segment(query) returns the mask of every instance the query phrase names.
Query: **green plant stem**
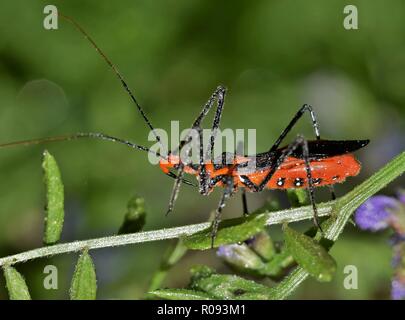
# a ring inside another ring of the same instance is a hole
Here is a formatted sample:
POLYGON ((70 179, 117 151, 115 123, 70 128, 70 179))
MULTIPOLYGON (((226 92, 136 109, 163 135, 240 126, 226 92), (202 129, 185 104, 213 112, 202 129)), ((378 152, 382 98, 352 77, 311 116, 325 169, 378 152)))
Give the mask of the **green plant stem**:
MULTIPOLYGON (((405 151, 395 158, 389 163, 360 185, 334 203, 333 215, 325 224, 323 237, 334 242, 335 242, 343 231, 346 224, 349 220, 352 214, 364 201, 383 188, 397 177, 401 175, 405 170, 405 151)), ((272 289, 272 299, 285 299, 310 275, 303 268, 297 267, 282 282, 272 289)), ((318 233, 318 241, 320 237, 318 233)))
MULTIPOLYGON (((9 256, 0 259, 0 267, 6 264, 11 265, 37 258, 79 251, 85 248, 94 249, 112 247, 168 239, 179 238, 196 233, 210 227, 210 222, 179 227, 127 234, 73 242, 54 245, 40 248, 9 256)), ((395 178, 403 173, 405 169, 405 152, 404 152, 391 161, 388 165, 381 169, 371 177, 345 196, 337 200, 318 205, 318 212, 319 216, 326 216, 334 213, 334 222, 325 228, 325 234, 328 239, 335 241, 338 237, 352 213, 357 207, 369 197, 384 187, 395 178)), ((298 221, 306 219, 312 219, 313 213, 311 206, 264 213, 267 218, 267 225, 298 221)), ((278 285, 284 287, 284 293, 274 298, 283 298, 289 295, 295 287, 307 277, 303 272, 299 270, 294 272, 278 285), (299 274, 299 278, 293 276, 299 274)))
MULTIPOLYGON (((210 227, 211 222, 202 223, 178 227, 149 231, 92 239, 59 244, 35 249, 21 253, 5 257, 0 259, 0 267, 6 264, 11 265, 33 259, 38 258, 72 252, 80 251, 84 248, 95 249, 119 246, 162 240, 179 238, 191 235, 210 227)), ((299 208, 285 210, 274 212, 263 213, 268 216, 267 225, 277 224, 285 222, 299 221, 306 219, 311 219, 313 215, 312 207, 308 206, 299 208)), ((331 214, 333 206, 333 202, 329 202, 319 206, 319 215, 324 217, 331 214)))

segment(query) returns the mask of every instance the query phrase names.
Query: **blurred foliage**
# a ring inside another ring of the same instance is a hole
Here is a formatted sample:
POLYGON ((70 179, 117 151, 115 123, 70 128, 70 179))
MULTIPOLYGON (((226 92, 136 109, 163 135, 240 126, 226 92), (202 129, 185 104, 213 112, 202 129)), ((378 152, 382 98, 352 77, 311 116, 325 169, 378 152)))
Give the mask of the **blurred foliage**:
POLYGON ((141 231, 146 221, 146 215, 144 203, 144 199, 134 196, 127 202, 127 211, 125 214, 124 221, 119 229, 118 234, 132 233, 136 232, 141 231))
MULTIPOLYGON (((266 151, 302 103, 312 103, 319 117, 321 135, 330 139, 371 138, 371 144, 358 154, 363 166, 362 174, 337 188, 338 196, 345 193, 404 148, 405 84, 405 4, 402 0, 350 1, 359 9, 359 30, 347 31, 342 27, 344 0, 226 2, 202 1, 143 1, 95 2, 75 0, 55 3, 62 12, 75 18, 90 34, 121 70, 156 127, 170 129, 170 120, 179 120, 183 128, 188 127, 215 87, 221 83, 229 88, 222 124, 223 128, 255 128, 257 132, 257 151, 266 151)), ((99 131, 147 144, 147 128, 112 73, 85 40, 69 25, 61 21, 58 31, 47 31, 42 27, 43 7, 50 2, 17 0, 0 3, 0 142, 82 131, 99 131)), ((206 199, 192 188, 184 185, 172 216, 164 217, 173 181, 148 162, 146 155, 108 142, 78 141, 46 146, 57 159, 64 176, 66 213, 62 241, 81 239, 114 234, 122 224, 126 200, 135 193, 146 199, 149 214, 145 229, 151 229, 204 221, 218 202, 218 190, 206 199)), ((0 257, 41 245, 44 194, 40 162, 44 146, 0 150, 0 243, 0 257)), ((320 285, 309 279, 295 294, 294 298, 388 298, 390 250, 379 236, 363 234, 349 227, 331 252, 338 263, 336 278, 330 283, 320 285), (359 266, 359 290, 345 290, 342 285, 343 267, 348 264, 359 266)), ((98 271, 98 298, 137 298, 143 295, 168 243, 161 242, 132 247, 91 253, 98 271)), ((30 262, 17 267, 25 277, 32 296, 39 298, 67 298, 70 277, 76 261, 72 255, 30 262), (59 267, 59 290, 43 290, 43 269, 48 263, 59 267)), ((171 287, 184 287, 188 281, 186 272, 192 264, 201 263, 221 267, 213 252, 191 252, 170 272, 167 284, 171 287)), ((260 207, 269 194, 286 199, 280 192, 266 192, 248 197, 250 209, 260 207)), ((226 217, 238 217, 242 211, 239 197, 234 197, 223 211, 226 217)), ((309 120, 304 119, 293 133, 302 132, 308 137, 313 136, 309 120)), ((4 279, 0 278, 0 298, 5 297, 4 279)), ((317 199, 327 199, 327 192, 320 190, 317 199)), ((280 237, 280 230, 275 228, 271 237, 280 237)), ((401 185, 399 178, 390 188, 401 185)))

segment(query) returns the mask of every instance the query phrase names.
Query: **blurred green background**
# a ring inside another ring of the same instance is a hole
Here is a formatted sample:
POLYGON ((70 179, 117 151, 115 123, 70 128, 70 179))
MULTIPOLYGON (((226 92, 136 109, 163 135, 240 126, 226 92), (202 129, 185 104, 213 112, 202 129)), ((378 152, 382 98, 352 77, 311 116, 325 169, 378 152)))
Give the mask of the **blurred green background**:
MULTIPOLYGON (((405 3, 401 0, 349 1, 358 7, 360 29, 348 31, 343 28, 343 9, 348 1, 266 1, 96 1, 76 1, 53 1, 61 12, 73 17, 86 29, 122 72, 156 127, 170 129, 170 120, 179 120, 183 128, 187 128, 217 85, 222 84, 229 88, 221 128, 257 128, 257 151, 266 151, 300 106, 305 102, 313 105, 319 117, 321 136, 332 139, 371 139, 370 145, 357 154, 364 166, 361 175, 337 187, 338 196, 347 192, 404 149, 405 91, 405 3)), ((220 194, 218 189, 207 198, 188 186, 183 187, 173 214, 164 218, 173 181, 148 162, 146 155, 113 143, 93 141, 76 141, 44 146, 20 147, 0 150, 0 257, 41 246, 43 223, 44 189, 42 181, 41 154, 46 147, 57 159, 61 168, 66 190, 66 218, 63 242, 116 234, 124 215, 127 201, 134 193, 144 197, 148 208, 146 230, 206 221, 211 210, 215 209, 220 194)), ((0 2, 0 142, 76 132, 99 131, 148 145, 147 128, 112 72, 83 38, 67 23, 61 20, 57 31, 48 31, 43 28, 43 8, 49 1, 16 1, 0 2)), ((338 262, 337 278, 329 284, 320 284, 310 278, 301 286, 292 298, 372 299, 389 297, 391 269, 390 264, 391 254, 387 234, 371 235, 349 226, 331 252, 338 262), (348 291, 343 288, 343 267, 348 264, 357 266, 359 271, 359 289, 348 291)), ((92 251, 98 274, 98 298, 142 298, 169 242, 158 242, 146 244, 92 251)), ((34 298, 51 299, 66 298, 77 254, 71 254, 34 261, 16 266, 26 278, 34 298), (59 290, 45 290, 42 285, 44 266, 54 264, 59 268, 59 290)), ((216 257, 214 251, 188 253, 170 273, 164 286, 181 287, 188 283, 190 266, 199 263, 207 264, 224 273, 229 271, 216 257)), ((260 207, 268 197, 277 197, 285 204, 285 194, 266 191, 260 194, 249 195, 250 209, 260 207)), ((239 216, 242 212, 240 197, 236 195, 224 210, 224 218, 239 216)), ((306 116, 292 134, 300 132, 312 137, 310 122, 306 116)), ((7 298, 2 275, 0 281, 0 299, 7 298)), ((385 192, 391 193, 402 184, 398 179, 385 192)), ((319 190, 318 200, 326 199, 326 190, 319 190)), ((272 230, 275 238, 280 238, 279 227, 272 230)))

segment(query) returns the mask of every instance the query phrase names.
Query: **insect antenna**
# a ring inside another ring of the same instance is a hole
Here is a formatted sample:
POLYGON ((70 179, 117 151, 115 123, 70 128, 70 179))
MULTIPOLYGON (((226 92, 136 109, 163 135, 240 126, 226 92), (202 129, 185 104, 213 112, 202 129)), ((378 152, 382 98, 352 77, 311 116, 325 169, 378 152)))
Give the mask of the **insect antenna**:
POLYGON ((73 25, 91 44, 94 48, 100 55, 107 64, 109 65, 120 81, 122 85, 125 90, 129 95, 131 99, 134 103, 147 125, 152 131, 156 139, 160 144, 163 147, 160 137, 156 132, 149 119, 135 97, 135 96, 129 87, 124 78, 118 69, 106 55, 97 45, 95 42, 83 28, 72 18, 60 13, 57 15, 73 25))
MULTIPOLYGON (((163 155, 144 146, 134 143, 130 141, 108 135, 107 134, 90 132, 91 133, 79 133, 49 137, 35 139, 23 140, 11 142, 0 144, 0 149, 3 148, 15 146, 25 146, 56 142, 76 140, 86 138, 91 139, 95 139, 114 142, 117 143, 122 144, 133 149, 135 149, 151 153, 160 158, 167 160, 167 156, 163 155)), ((181 179, 183 183, 196 187, 196 185, 186 179, 182 178, 181 179)), ((172 178, 177 179, 177 175, 171 172, 170 171, 167 175, 172 178)))
POLYGON ((25 140, 17 141, 6 143, 0 144, 0 148, 15 146, 24 146, 41 144, 45 143, 65 141, 75 140, 83 138, 90 138, 109 141, 118 143, 123 144, 131 148, 139 150, 148 152, 153 154, 160 158, 167 158, 163 156, 158 152, 153 151, 146 147, 126 140, 108 135, 101 133, 96 133, 92 132, 90 133, 78 133, 66 135, 57 136, 25 140))

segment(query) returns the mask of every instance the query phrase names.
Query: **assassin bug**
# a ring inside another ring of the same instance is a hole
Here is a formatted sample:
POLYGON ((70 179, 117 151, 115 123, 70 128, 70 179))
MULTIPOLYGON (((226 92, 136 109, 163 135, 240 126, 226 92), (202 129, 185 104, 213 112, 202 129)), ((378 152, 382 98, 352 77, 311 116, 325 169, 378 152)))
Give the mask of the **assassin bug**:
MULTIPOLYGON (((163 172, 175 180, 171 195, 167 213, 172 211, 182 183, 197 186, 183 177, 185 173, 197 177, 199 192, 203 195, 208 195, 216 186, 224 189, 218 205, 212 227, 212 248, 217 233, 222 211, 228 198, 241 187, 244 211, 247 215, 246 191, 253 192, 260 192, 266 189, 277 189, 306 188, 313 208, 315 225, 319 227, 316 204, 314 198, 314 188, 322 186, 332 186, 337 183, 343 182, 348 176, 355 176, 359 173, 361 166, 352 153, 368 144, 369 140, 323 140, 320 136, 318 123, 314 112, 311 106, 306 104, 301 107, 273 145, 267 152, 249 156, 243 156, 235 154, 223 153, 220 160, 212 158, 215 139, 215 132, 219 128, 223 110, 226 92, 225 87, 219 86, 211 96, 194 122, 191 127, 199 133, 200 142, 202 141, 201 124, 211 109, 216 105, 210 140, 207 151, 203 149, 203 143, 200 144, 198 164, 185 162, 177 155, 191 140, 191 136, 187 135, 180 143, 177 149, 167 155, 153 151, 146 147, 125 140, 101 133, 81 133, 0 144, 0 148, 9 146, 22 145, 29 145, 50 142, 73 140, 83 138, 91 138, 105 140, 120 143, 132 148, 152 153, 160 158, 159 165, 163 172), (316 138, 312 141, 307 141, 302 135, 298 135, 290 144, 284 147, 279 147, 286 136, 305 112, 309 113, 316 138), (210 155, 207 161, 204 157, 204 153, 210 155)), ((63 15, 58 15, 75 26, 84 36, 113 70, 158 142, 162 144, 161 139, 157 133, 118 69, 100 49, 89 35, 72 19, 63 15)))

